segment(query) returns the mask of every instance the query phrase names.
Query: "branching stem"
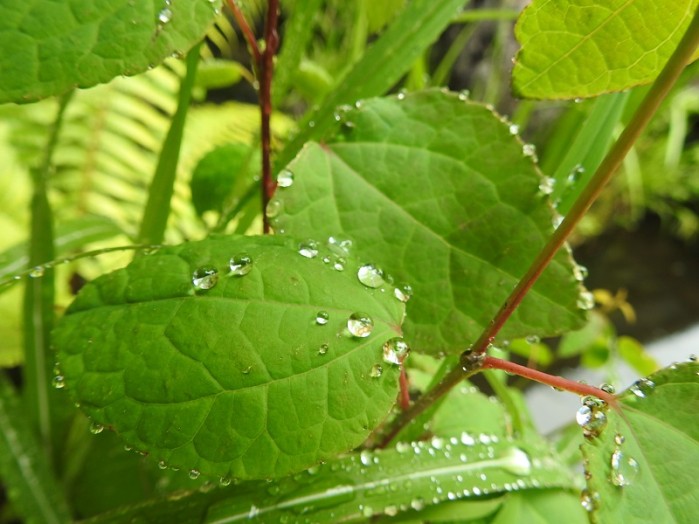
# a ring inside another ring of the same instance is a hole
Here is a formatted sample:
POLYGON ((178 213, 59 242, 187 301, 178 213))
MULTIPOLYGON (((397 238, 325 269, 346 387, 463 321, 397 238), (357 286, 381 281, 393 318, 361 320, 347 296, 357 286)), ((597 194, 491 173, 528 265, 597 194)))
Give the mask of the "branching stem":
MULTIPOLYGON (((469 364, 474 355, 484 355, 500 330, 518 306, 611 178, 670 90, 699 45, 699 10, 697 10, 684 36, 630 121, 566 216, 515 288, 469 351, 462 354, 459 365, 452 369, 439 384, 427 392, 408 410, 400 414, 387 430, 380 445, 384 446, 406 425, 456 385, 476 372, 469 364)), ((609 402, 614 398, 603 391, 558 377, 551 376, 522 366, 485 356, 481 367, 501 369, 562 389, 580 394, 592 394, 609 402)))

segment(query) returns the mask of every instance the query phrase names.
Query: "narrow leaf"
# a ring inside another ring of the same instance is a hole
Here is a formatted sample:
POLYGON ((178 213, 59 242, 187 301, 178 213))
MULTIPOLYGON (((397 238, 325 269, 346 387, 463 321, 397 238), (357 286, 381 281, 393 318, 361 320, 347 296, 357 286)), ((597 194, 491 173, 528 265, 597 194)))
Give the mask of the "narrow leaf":
POLYGON ((522 13, 515 28, 515 34, 522 47, 516 57, 513 73, 513 88, 519 96, 535 98, 558 99, 595 96, 604 93, 626 89, 651 82, 657 77, 684 34, 697 7, 697 0, 562 0, 555 2, 535 0, 522 13))
POLYGON ((201 39, 220 6, 220 1, 180 0, 175 2, 119 0, 107 2, 95 0, 67 0, 59 2, 44 0, 4 0, 0 6, 0 48, 4 51, 0 57, 0 102, 29 102, 64 93, 76 87, 87 87, 106 82, 120 75, 132 75, 143 72, 156 65, 175 52, 183 54, 195 43, 201 39))
POLYGON ((396 399, 399 367, 384 360, 383 344, 400 335, 404 305, 394 297, 392 287, 384 292, 363 286, 356 278, 358 264, 347 259, 345 272, 323 262, 330 252, 283 237, 218 237, 168 248, 137 259, 126 268, 104 276, 85 286, 55 330, 55 341, 66 387, 92 419, 115 431, 132 447, 147 452, 158 461, 206 475, 261 479, 301 470, 359 445, 385 416, 396 399))
MULTIPOLYGON (((291 187, 281 188, 271 205, 275 230, 321 239, 344 234, 354 241, 359 254, 367 261, 379 265, 399 283, 407 283, 415 290, 407 305, 406 336, 415 350, 434 354, 460 352, 478 336, 497 311, 553 231, 551 208, 541 187, 544 181, 527 155, 530 151, 511 134, 509 126, 484 106, 462 100, 458 95, 437 91, 428 91, 411 95, 369 100, 344 115, 339 134, 327 145, 309 144, 288 167, 295 181, 291 187)), ((580 326, 585 315, 578 304, 580 291, 567 253, 559 253, 502 331, 502 338, 514 338, 532 334, 552 335, 580 326)))
POLYGON ((13 503, 14 507, 27 523, 48 524, 71 522, 70 514, 66 502, 62 496, 62 491, 53 477, 43 452, 36 438, 14 389, 4 374, 0 372, 0 473, 10 499, 13 503))
POLYGON ((674 365, 637 382, 620 395, 621 414, 610 411, 606 414, 608 422, 598 438, 589 438, 581 448, 587 464, 588 487, 582 498, 591 511, 594 522, 661 522, 688 523, 695 522, 699 505, 699 485, 696 481, 696 475, 699 470, 699 425, 695 419, 699 408, 699 365, 695 360, 686 363, 674 365))

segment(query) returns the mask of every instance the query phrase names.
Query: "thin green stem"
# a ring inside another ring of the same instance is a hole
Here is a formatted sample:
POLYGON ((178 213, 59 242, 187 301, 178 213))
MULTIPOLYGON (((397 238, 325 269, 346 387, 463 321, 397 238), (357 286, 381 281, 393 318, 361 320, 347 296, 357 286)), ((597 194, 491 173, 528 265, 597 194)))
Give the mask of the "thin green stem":
MULTIPOLYGON (((666 96, 699 45, 699 10, 697 10, 684 36, 625 129, 600 165, 588 184, 579 196, 564 219, 515 288, 469 351, 462 354, 459 365, 454 367, 439 384, 427 392, 409 409, 396 418, 387 432, 383 442, 387 442, 415 417, 421 413, 462 380, 477 372, 469 363, 477 356, 483 356, 495 337, 526 295, 611 178, 666 96)), ((581 390, 578 383, 531 370, 525 376, 522 369, 516 368, 511 371, 534 380, 534 373, 543 383, 579 394, 581 390)), ((585 393, 601 396, 600 390, 593 388, 595 392, 585 393)), ((486 362, 493 364, 486 356, 486 362)), ((499 363, 497 369, 504 369, 499 363)))

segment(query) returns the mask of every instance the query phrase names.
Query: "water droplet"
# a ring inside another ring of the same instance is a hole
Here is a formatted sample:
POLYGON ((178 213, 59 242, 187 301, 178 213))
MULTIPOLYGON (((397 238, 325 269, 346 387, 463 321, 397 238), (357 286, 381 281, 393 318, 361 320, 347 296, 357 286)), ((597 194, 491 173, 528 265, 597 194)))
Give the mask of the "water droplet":
POLYGON ((63 389, 65 386, 65 379, 63 375, 55 375, 52 380, 52 384, 55 389, 63 389))
POLYGON ((339 256, 346 257, 350 255, 353 243, 351 239, 344 238, 337 236, 330 236, 328 239, 326 244, 330 251, 335 254, 339 256))
POLYGON ((363 450, 360 454, 360 462, 365 466, 369 466, 373 463, 373 459, 372 454, 371 452, 367 450, 363 450))
POLYGON ((29 276, 32 278, 38 278, 43 276, 45 272, 45 268, 42 266, 36 266, 30 271, 29 276))
POLYGON ((367 314, 356 312, 351 314, 347 322, 347 327, 351 335, 361 338, 368 337, 372 332, 374 325, 373 321, 367 314))
POLYGON ((392 517, 396 516, 397 515, 399 510, 397 506, 393 505, 389 505, 384 508, 384 512, 387 516, 392 517))
POLYGON ((540 183, 538 187, 539 191, 542 195, 549 195, 553 193, 555 185, 555 179, 551 177, 544 177, 540 183))
POLYGON ((519 131, 519 126, 516 124, 513 124, 509 125, 509 133, 512 135, 517 135, 519 131))
POLYGON ((318 325, 325 325, 327 324, 329 320, 329 316, 328 312, 324 311, 319 311, 316 315, 315 319, 315 323, 318 325))
POLYGON ((422 511, 425 507, 425 503, 423 499, 421 498, 415 498, 417 499, 413 499, 410 503, 410 506, 413 510, 418 511, 422 511))
POLYGON ((399 365, 403 362, 409 351, 409 346, 401 337, 395 337, 386 342, 383 346, 383 358, 384 362, 399 365))
POLYGON ((502 467, 509 472, 515 475, 524 476, 531 474, 532 464, 529 455, 520 448, 515 447, 508 450, 506 454, 503 457, 502 467))
POLYGON ((576 281, 581 282, 588 276, 588 269, 584 266, 576 264, 573 267, 573 274, 576 281))
POLYGON ((327 344, 322 344, 319 346, 318 353, 320 355, 324 355, 328 352, 329 348, 329 345, 327 344))
POLYGON ((283 169, 279 174, 277 178, 277 183, 278 187, 283 188, 287 188, 292 186, 294 181, 294 176, 293 172, 287 169, 283 169))
POLYGON ((522 147, 522 152, 525 157, 529 157, 533 159, 532 160, 536 161, 537 159, 536 149, 535 145, 531 144, 524 144, 522 147))
POLYGON ((164 470, 168 468, 168 466, 166 462, 162 460, 157 463, 159 469, 164 470))
POLYGON ((411 447, 410 443, 406 442, 397 442, 395 446, 396 451, 401 454, 405 453, 411 449, 411 447))
POLYGON ((196 469, 191 469, 188 473, 189 478, 193 480, 194 480, 198 479, 200 475, 200 471, 196 469))
POLYGON ((615 392, 615 388, 612 384, 604 383, 600 385, 600 389, 605 392, 610 394, 614 394, 615 392))
POLYGON ((310 259, 315 258, 318 254, 318 242, 311 240, 307 240, 300 243, 298 247, 298 253, 304 257, 310 259))
POLYGON ((593 406, 586 404, 579 409, 576 414, 576 420, 578 424, 583 430, 584 437, 593 438, 599 435, 607 424, 607 417, 604 408, 600 406, 593 406))
POLYGON ((161 26, 163 26, 167 24, 171 21, 173 14, 171 10, 167 7, 164 7, 158 14, 158 21, 161 26))
POLYGON ((281 214, 283 207, 282 201, 278 199, 273 199, 268 202, 265 213, 268 219, 275 218, 281 214))
POLYGON ((218 271, 214 266, 208 265, 197 268, 192 275, 192 282, 195 288, 202 290, 207 290, 212 288, 218 283, 218 271))
POLYGON ((253 264, 252 258, 246 254, 237 254, 230 258, 229 263, 230 271, 230 275, 240 277, 248 274, 252 270, 253 264))
POLYGON ((617 433, 614 438, 615 443, 620 446, 621 445, 625 442, 625 437, 621 434, 617 433))
POLYGON ((540 342, 540 337, 536 335, 530 335, 525 338, 525 339, 527 343, 532 345, 535 344, 539 344, 540 342))
POLYGON ((458 95, 458 99, 462 101, 466 101, 468 100, 470 96, 470 91, 466 89, 461 91, 460 91, 458 95))
POLYGON ((594 296, 591 292, 587 291, 581 292, 577 301, 577 307, 583 310, 591 310, 594 306, 595 303, 594 296))
POLYGON ((227 476, 221 476, 219 479, 219 485, 223 487, 226 487, 232 484, 232 478, 227 476))
POLYGON ((383 372, 383 369, 381 365, 375 364, 377 365, 372 366, 371 370, 370 371, 370 377, 375 378, 380 378, 383 372))
POLYGON ((401 90, 398 94, 397 92, 396 98, 399 100, 404 100, 406 96, 406 92, 403 90, 401 90))
POLYGON ((357 276, 360 282, 364 285, 371 288, 377 288, 381 286, 385 283, 383 272, 381 269, 372 264, 364 264, 358 269, 357 276))
POLYGON ((400 301, 405 303, 409 301, 413 294, 412 286, 408 283, 397 286, 394 290, 394 296, 400 301))
POLYGON ((639 467, 638 462, 634 459, 625 455, 618 447, 612 454, 611 459, 611 468, 610 479, 613 485, 620 487, 628 486, 633 483, 639 472, 639 467))
POLYGON ((370 506, 361 506, 361 504, 359 508, 363 517, 371 517, 373 514, 373 508, 370 506))
POLYGON ((647 378, 642 378, 637 381, 629 388, 632 393, 639 398, 644 398, 650 394, 655 387, 655 383, 647 378))
POLYGON ((103 425, 93 421, 93 422, 90 423, 89 429, 90 433, 95 434, 95 435, 100 434, 104 430, 104 426, 103 425))
POLYGON ((597 507, 599 499, 599 494, 596 492, 591 492, 587 489, 583 489, 581 493, 580 500, 582 507, 588 512, 594 511, 597 507))

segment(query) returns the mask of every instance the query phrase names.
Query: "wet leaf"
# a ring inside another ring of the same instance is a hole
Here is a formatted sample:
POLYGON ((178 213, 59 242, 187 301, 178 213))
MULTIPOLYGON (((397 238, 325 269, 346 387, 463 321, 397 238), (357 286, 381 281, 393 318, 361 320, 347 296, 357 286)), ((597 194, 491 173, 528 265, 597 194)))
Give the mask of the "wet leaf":
POLYGON ((582 449, 589 478, 583 500, 592 511, 592 517, 594 522, 668 522, 687 523, 695 521, 699 504, 699 484, 695 481, 699 467, 699 425, 696 418, 699 407, 699 365, 696 361, 671 366, 637 382, 620 395, 621 414, 608 410, 608 424, 599 437, 587 440, 582 449))
POLYGON ((515 34, 522 47, 516 58, 513 73, 513 86, 516 93, 524 97, 556 99, 594 96, 613 91, 619 91, 653 81, 667 61, 687 28, 697 5, 697 0, 560 0, 556 2, 535 0, 523 12, 515 28, 515 34))
POLYGON ((30 102, 69 91, 76 87, 87 87, 106 82, 119 75, 133 75, 145 71, 174 53, 183 55, 202 37, 221 3, 198 0, 180 0, 176 2, 119 0, 108 2, 93 0, 67 0, 59 2, 44 0, 4 0, 0 8, 0 48, 4 50, 0 58, 0 102, 30 102))
MULTIPOLYGON (((314 235, 317 239, 344 234, 354 241, 358 256, 383 268, 398 284, 406 282, 415 290, 407 305, 406 336, 415 350, 434 354, 460 352, 478 336, 508 296, 553 231, 551 209, 540 187, 543 180, 528 155, 533 152, 512 135, 509 125, 484 106, 462 100, 458 95, 434 90, 409 95, 368 100, 341 115, 338 135, 327 145, 309 144, 287 168, 296 176, 292 187, 281 188, 272 205, 282 211, 272 219, 273 228, 298 236, 314 235)), ((585 315, 578 305, 580 288, 574 277, 569 255, 560 252, 500 333, 504 339, 536 334, 551 335, 579 327, 585 315)))
POLYGON ((359 445, 388 412, 397 397, 398 366, 383 361, 383 343, 401 334, 403 304, 390 293, 375 292, 358 283, 348 258, 348 271, 337 271, 323 263, 323 249, 313 259, 300 255, 297 241, 278 237, 217 237, 163 249, 153 255, 139 257, 127 267, 103 276, 84 287, 53 333, 66 389, 93 420, 118 432, 128 445, 165 463, 202 474, 240 478, 265 478, 304 469, 359 445), (363 329, 351 336, 348 320, 354 314, 363 329), (320 312, 327 313, 327 322, 317 322, 320 312))

